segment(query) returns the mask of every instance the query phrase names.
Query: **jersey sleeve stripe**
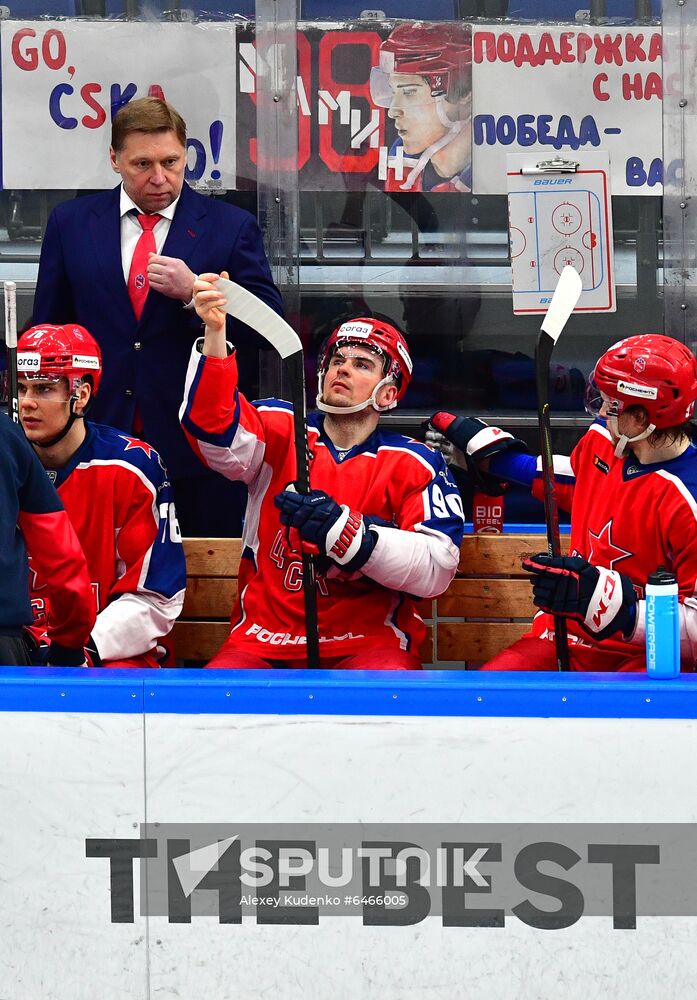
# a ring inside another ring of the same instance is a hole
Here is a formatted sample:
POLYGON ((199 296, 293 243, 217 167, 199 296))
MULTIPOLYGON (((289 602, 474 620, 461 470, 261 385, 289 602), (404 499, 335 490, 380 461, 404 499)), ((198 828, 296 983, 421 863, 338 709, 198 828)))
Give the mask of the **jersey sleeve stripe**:
POLYGON ((239 393, 235 389, 233 411, 231 421, 225 430, 217 432, 206 430, 205 425, 210 424, 214 410, 208 411, 205 405, 206 398, 213 399, 213 395, 206 393, 205 386, 201 392, 196 389, 198 385, 194 384, 180 415, 181 423, 184 430, 199 442, 213 445, 218 447, 229 448, 239 427, 240 413, 240 404, 239 393))
MULTIPOLYGON (((553 465, 555 480, 561 483, 575 483, 575 477, 569 456, 557 455, 553 455, 553 465)), ((540 478, 542 474, 542 459, 539 455, 536 460, 536 477, 540 478)))
POLYGON ((276 411, 289 412, 293 412, 293 405, 283 400, 273 399, 265 399, 263 400, 256 400, 251 403, 259 412, 271 412, 276 411))
POLYGON ((180 419, 183 429, 198 441, 228 448, 234 437, 240 418, 240 401, 237 389, 229 394, 230 368, 234 369, 232 382, 236 385, 236 362, 234 354, 225 359, 207 358, 199 354, 194 346, 187 372, 184 398, 180 411, 180 419), (228 405, 221 406, 220 400, 228 396, 228 405))
MULTIPOLYGON (((127 460, 113 459, 98 459, 94 458, 87 462, 81 463, 76 467, 82 470, 97 466, 118 466, 135 475, 142 484, 152 495, 154 503, 157 497, 157 488, 144 471, 137 466, 127 460)), ((153 507, 155 521, 157 522, 157 512, 156 507, 153 507)))
POLYGON ((240 424, 237 429, 233 447, 198 441, 196 451, 206 466, 231 480, 239 480, 249 485, 253 480, 262 464, 266 446, 263 440, 240 424))
POLYGON ((612 442, 612 436, 607 428, 603 422, 596 421, 589 426, 589 431, 600 434, 603 437, 610 442, 612 442))
POLYGON ((697 520, 697 501, 685 483, 679 478, 670 473, 664 469, 656 470, 658 475, 672 483, 679 492, 687 504, 695 520, 697 520))

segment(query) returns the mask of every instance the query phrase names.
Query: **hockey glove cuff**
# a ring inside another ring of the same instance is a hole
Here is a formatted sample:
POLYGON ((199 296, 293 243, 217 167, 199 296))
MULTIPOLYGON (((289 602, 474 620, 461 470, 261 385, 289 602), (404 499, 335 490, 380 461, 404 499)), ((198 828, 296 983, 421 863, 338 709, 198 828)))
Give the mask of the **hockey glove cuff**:
POLYGON ((351 572, 359 570, 369 558, 377 541, 377 534, 369 530, 361 513, 352 510, 346 505, 340 505, 323 491, 313 490, 308 494, 297 493, 294 484, 289 484, 285 491, 274 497, 274 503, 280 511, 280 520, 290 531, 297 530, 303 543, 303 548, 327 557, 342 569, 351 572))
POLYGON ((578 620, 586 632, 598 641, 608 638, 620 631, 626 639, 634 629, 636 614, 636 596, 631 580, 616 571, 594 566, 581 557, 572 556, 554 557, 541 553, 523 561, 522 568, 531 574, 535 605, 547 612, 578 620))
POLYGON ((55 642, 49 642, 48 632, 43 632, 38 638, 28 630, 24 631, 24 641, 32 666, 101 666, 101 659, 91 635, 84 649, 67 647, 55 642))
POLYGON ((502 429, 490 426, 478 418, 462 417, 447 411, 439 411, 430 418, 426 435, 426 443, 442 451, 447 461, 466 470, 474 480, 478 488, 489 495, 498 496, 508 487, 508 483, 489 471, 482 470, 481 463, 499 454, 512 451, 527 453, 528 449, 523 442, 502 429))
POLYGON ((87 665, 91 667, 102 667, 102 662, 101 657, 97 648, 94 638, 91 635, 84 649, 87 665))
POLYGON ((72 648, 63 646, 55 642, 51 642, 48 647, 39 647, 40 653, 43 649, 47 650, 45 665, 50 666, 83 667, 87 665, 85 652, 83 648, 72 648))

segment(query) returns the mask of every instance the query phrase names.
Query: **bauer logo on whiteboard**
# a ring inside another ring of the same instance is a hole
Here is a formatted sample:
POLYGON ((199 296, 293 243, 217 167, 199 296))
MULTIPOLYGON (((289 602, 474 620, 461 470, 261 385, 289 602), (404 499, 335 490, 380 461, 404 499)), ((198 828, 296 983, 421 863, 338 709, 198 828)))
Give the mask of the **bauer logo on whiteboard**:
POLYGON ((653 386, 648 386, 621 380, 617 384, 618 392, 635 397, 656 400, 658 395, 658 389, 653 386))
POLYGON ((41 364, 41 355, 37 352, 19 352, 17 355, 17 372, 36 372, 40 370, 41 364))

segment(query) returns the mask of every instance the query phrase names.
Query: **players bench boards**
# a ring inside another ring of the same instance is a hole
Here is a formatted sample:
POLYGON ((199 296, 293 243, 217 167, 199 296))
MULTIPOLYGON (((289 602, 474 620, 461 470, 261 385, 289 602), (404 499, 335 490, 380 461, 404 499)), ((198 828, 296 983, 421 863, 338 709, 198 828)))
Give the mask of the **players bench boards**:
MULTIPOLYGON (((534 612, 529 576, 521 570, 523 557, 546 549, 544 536, 537 534, 504 534, 500 535, 466 535, 462 542, 460 563, 456 577, 441 597, 419 602, 419 610, 428 625, 428 635, 421 650, 424 665, 439 668, 473 666, 482 663, 519 638, 526 632, 534 612)), ((187 589, 182 615, 173 628, 177 660, 208 661, 221 646, 229 631, 229 616, 237 590, 237 577, 241 550, 240 539, 184 539, 187 567, 187 589)), ((569 540, 566 536, 562 541, 563 553, 567 552, 569 540)))

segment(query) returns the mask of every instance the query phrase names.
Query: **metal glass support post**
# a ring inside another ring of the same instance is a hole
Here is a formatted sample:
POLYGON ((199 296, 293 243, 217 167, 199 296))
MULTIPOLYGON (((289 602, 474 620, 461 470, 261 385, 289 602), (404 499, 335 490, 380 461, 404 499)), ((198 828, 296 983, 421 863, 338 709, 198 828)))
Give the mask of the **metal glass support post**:
POLYGON ((663 0, 663 160, 664 164, 663 209, 664 253, 664 319, 665 333, 687 343, 693 351, 697 348, 697 279, 695 195, 697 191, 697 97, 694 69, 697 59, 697 0, 663 0))
MULTIPOLYGON (((256 98, 257 120, 257 180, 258 216, 273 277, 283 295, 287 319, 293 325, 300 312, 299 263, 299 212, 297 100, 297 0, 256 0, 256 98)), ((261 396, 275 395, 282 391, 282 373, 280 361, 266 352, 262 357, 260 376, 261 396)))

